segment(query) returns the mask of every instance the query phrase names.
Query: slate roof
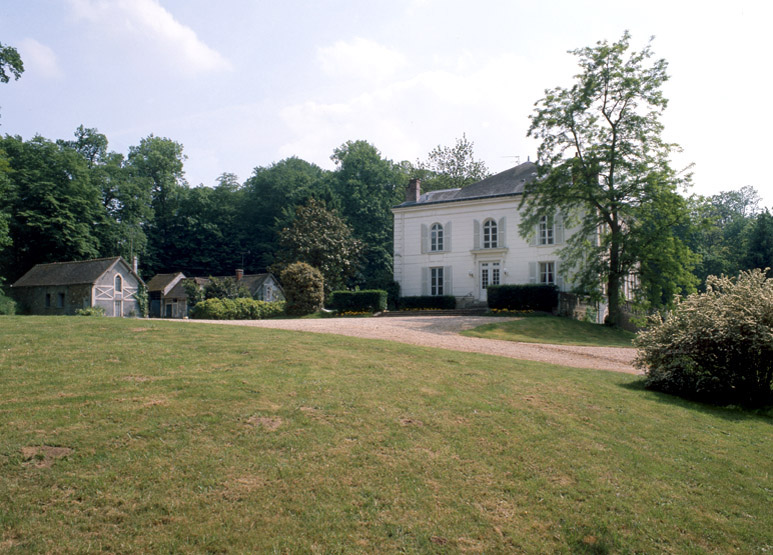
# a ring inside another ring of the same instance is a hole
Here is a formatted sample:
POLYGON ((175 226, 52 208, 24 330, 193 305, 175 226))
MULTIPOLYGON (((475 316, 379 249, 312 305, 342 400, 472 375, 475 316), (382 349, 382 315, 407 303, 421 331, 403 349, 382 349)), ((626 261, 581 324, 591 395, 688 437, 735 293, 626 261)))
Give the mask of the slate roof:
MULTIPOLYGON (((93 284, 108 270, 120 261, 131 270, 130 266, 120 257, 113 257, 81 261, 61 262, 36 265, 14 283, 11 287, 59 286, 66 285, 93 284)), ((137 279, 141 281, 139 277, 135 275, 137 279)))
POLYGON ((156 274, 147 284, 147 288, 149 292, 160 291, 164 292, 175 280, 178 276, 182 276, 182 280, 186 277, 180 272, 169 274, 156 274))
MULTIPOLYGON (((250 294, 254 295, 260 288, 270 275, 268 272, 263 274, 258 274, 244 275, 237 283, 249 290, 250 294)), ((203 288, 210 282, 209 278, 194 278, 198 285, 203 288)), ((235 278, 232 274, 231 276, 213 276, 220 280, 228 278, 235 278)))
POLYGON ((412 201, 401 203, 398 207, 405 207, 479 199, 522 194, 525 184, 537 177, 537 165, 532 162, 526 162, 519 165, 489 177, 483 180, 460 189, 451 189, 428 192, 421 195, 417 203, 412 201))

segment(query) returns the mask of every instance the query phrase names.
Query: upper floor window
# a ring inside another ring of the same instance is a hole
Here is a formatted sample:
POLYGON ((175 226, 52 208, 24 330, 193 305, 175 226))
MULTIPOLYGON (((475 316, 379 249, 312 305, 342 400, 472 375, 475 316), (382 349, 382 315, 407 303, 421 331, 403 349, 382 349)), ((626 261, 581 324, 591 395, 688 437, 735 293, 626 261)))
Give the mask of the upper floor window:
POLYGON ((431 226, 430 231, 430 251, 444 251, 444 236, 443 227, 440 223, 436 223, 431 226))
POLYGON ((122 290, 122 279, 120 275, 116 275, 115 277, 114 284, 115 292, 121 292, 122 290))
POLYGON ((483 227, 483 240, 482 244, 483 248, 496 248, 498 245, 498 229, 496 221, 490 219, 484 222, 483 227))
POLYGON ((552 219, 547 216, 541 216, 538 226, 538 243, 541 245, 551 245, 555 243, 554 228, 552 219))

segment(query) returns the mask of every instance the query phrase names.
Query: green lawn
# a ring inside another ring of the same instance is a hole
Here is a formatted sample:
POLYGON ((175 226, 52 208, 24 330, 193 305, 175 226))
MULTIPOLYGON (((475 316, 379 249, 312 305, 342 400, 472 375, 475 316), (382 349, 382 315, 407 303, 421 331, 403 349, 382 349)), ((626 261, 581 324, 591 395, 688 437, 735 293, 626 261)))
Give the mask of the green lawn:
POLYGON ((556 316, 535 314, 515 320, 483 325, 461 333, 466 336, 522 342, 573 345, 620 347, 631 347, 635 334, 624 330, 556 316))
POLYGON ((353 338, 202 324, 74 317, 0 317, 0 552, 196 552, 323 553, 398 552, 518 552, 761 553, 773 550, 773 421, 771 415, 704 406, 641 390, 639 377, 353 338))

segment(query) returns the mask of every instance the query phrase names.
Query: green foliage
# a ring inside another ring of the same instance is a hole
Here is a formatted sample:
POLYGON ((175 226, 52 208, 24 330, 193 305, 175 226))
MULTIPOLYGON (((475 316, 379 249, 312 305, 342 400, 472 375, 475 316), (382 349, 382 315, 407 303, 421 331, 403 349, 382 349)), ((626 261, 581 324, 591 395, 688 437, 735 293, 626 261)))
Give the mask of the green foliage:
POLYGON ((773 216, 766 210, 763 212, 759 213, 751 227, 746 252, 744 259, 744 266, 748 269, 756 268, 763 269, 767 268, 769 277, 771 274, 770 268, 773 268, 773 216))
POLYGON ((297 207, 292 225, 283 229, 279 234, 279 243, 282 249, 279 267, 298 260, 318 269, 324 278, 326 293, 346 286, 348 281, 355 276, 359 268, 363 246, 361 241, 355 239, 349 226, 333 211, 327 210, 324 203, 311 198, 305 205, 297 207))
POLYGON ((488 307, 492 309, 501 309, 518 311, 523 310, 533 310, 551 312, 558 304, 558 288, 554 285, 533 284, 513 285, 492 285, 487 288, 487 297, 488 307))
POLYGON ((210 276, 208 282, 204 288, 204 299, 226 299, 249 298, 251 297, 249 290, 232 277, 219 278, 210 276))
POLYGON ((468 140, 465 133, 458 139, 453 147, 443 147, 439 145, 429 153, 426 161, 417 161, 417 169, 427 173, 416 175, 422 179, 422 190, 427 191, 455 188, 461 188, 481 180, 490 175, 485 163, 474 158, 474 143, 468 140))
POLYGON ((443 296, 415 296, 401 297, 398 304, 400 310, 442 309, 447 310, 456 309, 456 297, 449 295, 443 296))
POLYGON ((276 317, 284 314, 285 303, 280 301, 274 302, 261 301, 248 298, 210 298, 197 303, 191 310, 190 317, 194 319, 233 320, 255 320, 276 317))
MULTIPOLYGON (((16 312, 16 302, 8 296, 5 293, 1 287, 0 289, 0 315, 14 315, 16 312)), ((0 284, 1 286, 3 281, 0 277, 0 284)))
POLYGON ((333 291, 330 296, 329 305, 331 308, 340 312, 383 312, 387 307, 387 292, 382 290, 363 290, 359 291, 333 291))
POLYGON ((103 307, 99 306, 90 306, 92 307, 87 307, 75 310, 75 314, 79 316, 92 316, 101 317, 105 316, 105 311, 103 307))
POLYGON ((144 283, 140 282, 135 296, 137 300, 141 317, 146 318, 149 314, 149 295, 147 287, 144 283))
POLYGON ((1 44, 0 42, 0 82, 4 83, 8 83, 13 75, 14 80, 18 80, 24 71, 24 67, 23 62, 17 50, 13 47, 1 44))
POLYGON ((639 52, 628 53, 630 36, 627 31, 617 43, 598 42, 596 46, 575 50, 581 70, 573 87, 549 89, 531 117, 529 135, 541 141, 538 152, 540 178, 527 184, 521 204, 523 217, 520 226, 522 236, 533 236, 540 217, 560 210, 565 216, 565 227, 575 229, 560 254, 564 262, 562 268, 579 293, 600 295, 599 275, 605 283, 609 299, 610 323, 618 324, 622 317, 621 291, 624 279, 655 253, 658 259, 642 277, 642 287, 656 281, 659 292, 646 294, 653 300, 666 292, 688 290, 692 287, 689 270, 693 260, 672 227, 687 217, 685 207, 675 200, 677 186, 686 182, 669 167, 669 154, 678 147, 663 141, 660 117, 667 104, 661 89, 667 79, 665 59, 648 63, 652 55, 649 45, 639 52), (657 267, 667 268, 669 273, 656 274, 657 267), (673 283, 663 283, 664 275, 673 283))
POLYGON ((182 281, 183 288, 186 294, 188 306, 192 307, 205 299, 205 294, 203 289, 197 284, 195 280, 189 278, 182 281))
POLYGON ((324 277, 317 269, 304 262, 296 262, 286 267, 280 274, 280 280, 285 294, 287 314, 295 316, 310 314, 316 311, 322 306, 324 299, 324 277))
POLYGON ((709 276, 706 293, 691 295, 682 301, 663 319, 659 316, 652 317, 650 329, 640 333, 635 344, 639 349, 636 364, 647 372, 647 386, 653 389, 718 404, 740 404, 760 406, 773 403, 773 280, 767 278, 761 269, 741 273, 737 278, 709 276))

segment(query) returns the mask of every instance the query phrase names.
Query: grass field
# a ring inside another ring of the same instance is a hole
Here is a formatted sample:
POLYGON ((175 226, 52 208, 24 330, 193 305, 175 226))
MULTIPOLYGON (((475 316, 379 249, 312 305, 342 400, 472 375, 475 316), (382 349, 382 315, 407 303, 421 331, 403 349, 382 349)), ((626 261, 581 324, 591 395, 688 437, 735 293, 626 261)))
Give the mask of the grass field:
POLYGON ((461 333, 466 336, 523 342, 554 344, 621 347, 631 347, 635 334, 624 330, 550 315, 535 314, 516 320, 483 325, 461 333))
POLYGON ((765 553, 773 550, 773 421, 770 414, 705 406, 642 390, 638 377, 353 338, 202 324, 71 317, 0 317, 0 552, 211 552, 310 553, 411 552, 765 553))

